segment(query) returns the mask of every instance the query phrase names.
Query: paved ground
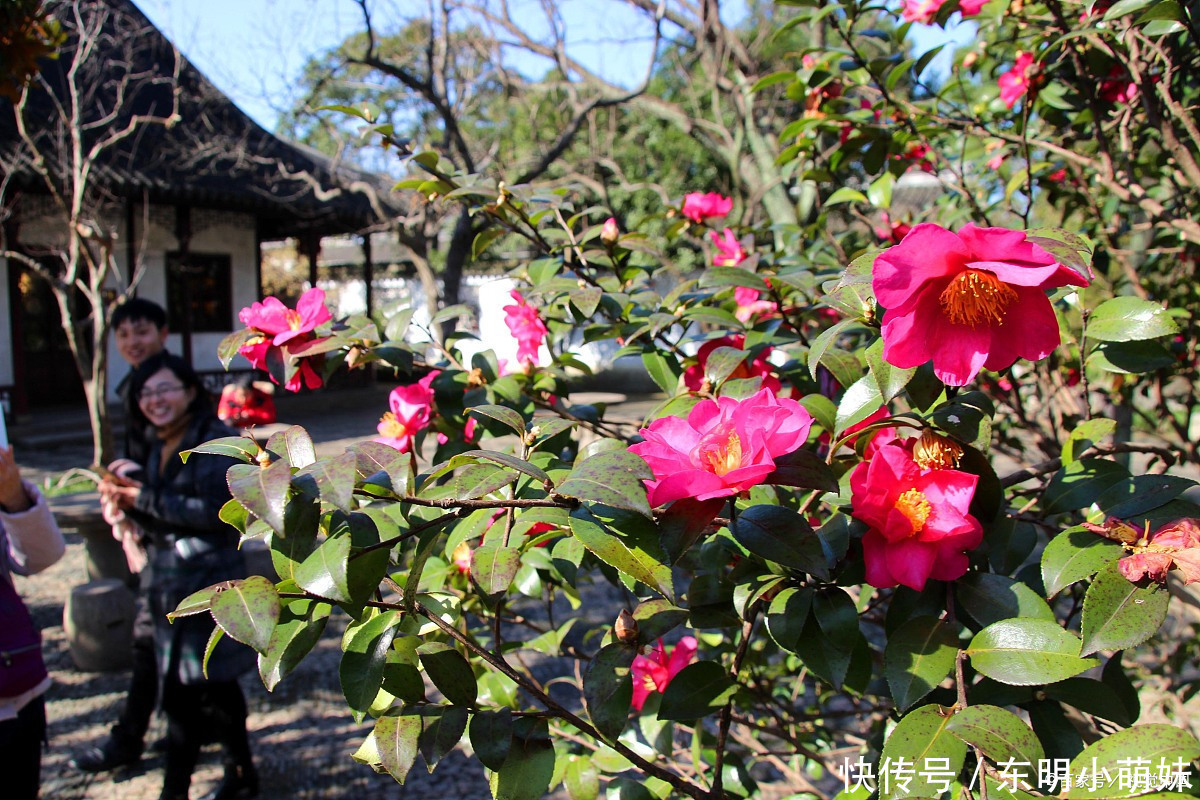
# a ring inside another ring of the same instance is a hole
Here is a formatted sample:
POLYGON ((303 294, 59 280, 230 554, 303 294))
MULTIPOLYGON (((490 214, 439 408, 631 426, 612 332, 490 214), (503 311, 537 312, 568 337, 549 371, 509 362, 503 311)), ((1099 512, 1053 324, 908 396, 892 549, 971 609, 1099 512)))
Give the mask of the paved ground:
MULTIPOLYGON (((432 775, 418 765, 402 788, 388 775, 378 775, 349 758, 371 727, 356 724, 348 713, 338 684, 339 642, 346 618, 335 614, 315 652, 271 694, 254 675, 243 679, 250 709, 249 730, 263 786, 262 800, 318 798, 410 798, 482 800, 491 797, 481 765, 462 752, 451 753, 432 775)), ((67 556, 50 570, 30 578, 17 578, 17 586, 43 630, 45 657, 55 683, 47 698, 51 745, 42 765, 43 797, 53 800, 154 800, 161 788, 162 755, 148 751, 140 767, 97 776, 81 774, 67 766, 71 755, 105 736, 121 705, 129 672, 80 672, 71 661, 63 626, 63 604, 72 587, 88 580, 82 530, 93 524, 98 512, 94 495, 71 495, 53 501, 68 542, 67 556)), ((378 418, 387 408, 387 386, 377 386, 331 394, 279 398, 280 421, 303 425, 313 437, 320 455, 340 454, 347 445, 373 436, 378 418)), ((82 414, 44 412, 12 428, 17 457, 26 477, 38 482, 70 467, 88 465, 92 457, 82 414)), ((193 798, 211 789, 220 778, 219 749, 209 745, 193 779, 193 798)), ((654 404, 638 401, 622 409, 627 416, 643 413, 654 404)), ((156 718, 147 741, 157 739, 165 729, 161 719, 156 718)))

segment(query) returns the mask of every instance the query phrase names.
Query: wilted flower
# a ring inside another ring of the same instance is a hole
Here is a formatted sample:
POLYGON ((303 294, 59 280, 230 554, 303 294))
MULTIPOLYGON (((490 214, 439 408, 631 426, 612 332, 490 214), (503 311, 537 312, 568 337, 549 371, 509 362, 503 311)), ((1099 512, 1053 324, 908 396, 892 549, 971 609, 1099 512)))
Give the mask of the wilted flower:
POLYGON ((509 293, 516 304, 502 307, 506 314, 505 323, 518 343, 517 357, 520 362, 538 364, 538 353, 548 332, 547 328, 532 305, 528 304, 520 292, 514 290, 509 293))
MULTIPOLYGON (((702 345, 697 354, 697 364, 687 367, 683 376, 685 386, 691 391, 700 391, 706 378, 707 362, 712 352, 719 347, 729 347, 737 349, 744 349, 745 336, 741 335, 734 335, 711 340, 702 345)), ((772 351, 772 347, 766 346, 752 358, 745 359, 730 375, 730 379, 743 379, 761 376, 763 387, 777 394, 782 388, 781 382, 772 374, 773 366, 768 359, 772 351)))
POLYGON ((663 645, 661 639, 657 641, 650 656, 638 655, 632 663, 633 687, 632 707, 639 712, 651 692, 664 692, 672 679, 690 663, 696 652, 699 642, 693 637, 685 635, 672 649, 669 655, 663 645))
POLYGON ((1010 110, 1021 97, 1025 95, 1030 85, 1030 71, 1033 64, 1033 57, 1031 53, 1019 52, 1012 67, 1000 75, 998 82, 1000 89, 1000 98, 1010 110))
POLYGON ((414 384, 394 388, 389 395, 390 411, 383 415, 377 429, 380 435, 375 441, 392 447, 402 452, 408 452, 412 445, 414 436, 430 424, 434 393, 430 385, 440 372, 433 371, 414 384))
POLYGON ((806 441, 812 422, 810 414, 795 400, 777 398, 771 390, 765 388, 743 401, 727 397, 705 400, 696 405, 685 420, 677 417, 660 418, 639 432, 645 440, 628 448, 647 462, 656 477, 646 482, 651 506, 658 506, 683 498, 705 500, 737 494, 763 482, 775 469, 775 459, 797 450, 806 441))
POLYGON ((1173 566, 1179 569, 1186 584, 1200 581, 1200 520, 1185 518, 1167 523, 1151 534, 1148 521, 1144 532, 1116 518, 1111 518, 1102 525, 1084 523, 1084 528, 1121 543, 1130 554, 1119 561, 1118 568, 1122 575, 1132 583, 1146 578, 1163 584, 1167 579, 1167 574, 1173 566))
POLYGON ((952 469, 924 468, 915 457, 909 444, 891 443, 878 448, 870 460, 859 464, 851 476, 853 499, 853 516, 871 526, 862 539, 867 582, 880 589, 901 584, 921 592, 928 579, 953 580, 964 575, 969 565, 965 552, 980 546, 984 534, 981 525, 968 511, 979 477, 952 469))
POLYGON ((873 286, 877 300, 886 308, 882 329, 885 361, 900 368, 917 367, 932 359, 935 375, 948 385, 964 386, 984 368, 997 371, 1010 367, 1019 357, 1038 361, 1060 344, 1059 327, 1045 290, 1068 285, 1087 286, 1089 281, 1028 240, 1022 232, 996 228, 978 228, 969 223, 956 234, 926 222, 915 226, 900 244, 881 253, 874 263, 873 286))
POLYGON ((690 193, 685 195, 682 207, 682 215, 695 223, 700 223, 709 218, 722 217, 728 214, 732 209, 733 203, 732 199, 713 192, 707 193, 690 193))

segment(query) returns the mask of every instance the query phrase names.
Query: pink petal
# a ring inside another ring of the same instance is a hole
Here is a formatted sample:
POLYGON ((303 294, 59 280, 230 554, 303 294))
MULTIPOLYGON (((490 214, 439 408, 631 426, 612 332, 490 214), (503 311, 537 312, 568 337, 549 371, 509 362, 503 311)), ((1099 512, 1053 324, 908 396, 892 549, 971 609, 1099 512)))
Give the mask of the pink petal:
POLYGON ((932 333, 933 365, 935 375, 949 386, 962 386, 974 379, 986 361, 992 337, 992 328, 954 325, 947 321, 935 327, 932 333))
POLYGON ((988 357, 985 363, 987 369, 997 371, 1005 369, 1021 358, 1036 361, 1048 356, 1060 343, 1059 325, 1050 302, 1042 290, 1037 288, 1017 287, 1018 299, 1006 310, 1002 324, 992 330, 988 357))
POLYGON ((897 582, 917 591, 922 591, 934 567, 937 553, 936 547, 914 539, 909 539, 902 542, 891 543, 887 549, 889 569, 897 582))
POLYGON ((888 545, 885 539, 875 529, 867 531, 863 538, 863 549, 866 581, 871 585, 877 588, 887 588, 895 586, 899 583, 890 570, 888 564, 888 545))
POLYGON ((960 271, 971 255, 968 249, 957 235, 933 223, 922 223, 913 227, 901 243, 886 250, 877 257, 874 264, 872 285, 877 299, 886 309, 900 309, 913 302, 914 296, 925 283, 936 278, 953 275, 960 271))

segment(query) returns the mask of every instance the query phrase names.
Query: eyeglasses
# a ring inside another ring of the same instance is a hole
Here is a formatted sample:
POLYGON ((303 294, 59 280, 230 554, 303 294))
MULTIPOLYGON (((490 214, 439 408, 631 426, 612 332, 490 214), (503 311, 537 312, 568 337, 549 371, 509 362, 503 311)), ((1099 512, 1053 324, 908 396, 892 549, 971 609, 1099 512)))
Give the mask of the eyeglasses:
POLYGON ((182 385, 169 385, 160 387, 153 389, 144 389, 137 394, 136 398, 139 402, 143 402, 159 398, 175 392, 184 390, 186 388, 182 385))

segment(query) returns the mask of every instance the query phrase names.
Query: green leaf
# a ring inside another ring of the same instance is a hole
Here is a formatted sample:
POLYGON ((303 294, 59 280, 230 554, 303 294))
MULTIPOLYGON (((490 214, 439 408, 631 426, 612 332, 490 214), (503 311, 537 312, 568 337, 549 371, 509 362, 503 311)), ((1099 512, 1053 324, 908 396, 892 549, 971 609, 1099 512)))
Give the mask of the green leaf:
POLYGON ((443 642, 426 642, 417 649, 421 664, 429 678, 448 701, 455 705, 464 706, 474 706, 478 691, 477 681, 469 662, 454 648, 443 642))
POLYGON ((825 200, 824 205, 829 206, 850 202, 855 202, 866 203, 870 202, 867 196, 861 192, 847 187, 841 187, 836 190, 825 200))
POLYGON ((315 483, 322 500, 342 511, 348 511, 352 508, 356 458, 353 453, 346 452, 334 458, 317 461, 301 470, 296 476, 298 484, 305 477, 311 477, 315 483))
POLYGON ((1063 465, 1072 463, 1078 460, 1078 456, 1094 444, 1102 440, 1113 433, 1117 426, 1116 421, 1108 418, 1096 418, 1082 422, 1073 429, 1063 447, 1062 454, 1063 465))
POLYGON ((1160 0, 1117 0, 1104 14, 1103 19, 1105 22, 1125 16, 1136 12, 1160 2, 1160 0))
POLYGON ((673 594, 673 579, 654 527, 642 518, 627 513, 602 516, 602 509, 581 507, 572 511, 569 525, 575 537, 602 561, 650 587, 670 600, 673 594))
POLYGON ((285 535, 284 512, 291 483, 291 469, 287 462, 280 460, 261 468, 257 464, 245 465, 234 465, 229 469, 227 479, 231 494, 251 513, 271 526, 276 532, 285 535))
POLYGON ((1047 598, 1052 597, 1066 587, 1076 582, 1090 577, 1106 566, 1115 562, 1122 556, 1124 551, 1121 545, 1078 527, 1063 531, 1050 540, 1042 554, 1041 569, 1043 584, 1047 598))
POLYGON ((983 629, 973 638, 967 651, 973 667, 982 674, 1002 683, 1019 686, 1051 683, 1071 677, 1098 665, 1097 659, 1079 657, 1081 646, 1078 638, 1054 622, 1037 619, 1010 619, 997 622, 983 629))
POLYGON ((1105 342, 1098 345, 1087 358, 1087 364, 1109 372, 1120 374, 1141 374, 1174 367, 1178 365, 1178 361, 1165 347, 1162 340, 1147 340, 1130 342, 1105 342))
POLYGON ((1143 587, 1131 582, 1120 574, 1117 564, 1110 564, 1098 573, 1088 588, 1084 598, 1081 627, 1082 641, 1081 655, 1089 655, 1100 650, 1118 650, 1138 645, 1153 636, 1166 618, 1169 596, 1166 587, 1154 581, 1143 587))
POLYGON ((234 458, 247 463, 255 463, 255 458, 261 449, 254 439, 246 436, 239 436, 235 437, 224 437, 207 441, 190 450, 186 450, 179 453, 184 464, 192 454, 211 454, 234 458))
POLYGON ((695 720, 719 710, 732 696, 737 688, 729 674, 719 663, 711 661, 698 661, 687 666, 672 678, 661 699, 658 718, 662 720, 695 720))
POLYGON ((317 549, 302 562, 296 570, 293 578, 300 587, 317 596, 340 603, 349 602, 351 598, 347 574, 351 543, 349 534, 326 539, 317 549))
POLYGON ((853 425, 861 422, 879 409, 883 402, 878 385, 872 375, 868 374, 861 378, 846 390, 838 406, 836 424, 836 433, 840 434, 853 425))
POLYGON ((422 731, 418 741, 418 747, 427 765, 429 772, 433 772, 438 761, 458 745, 466 729, 468 718, 468 710, 460 706, 422 708, 422 731))
POLYGON ((884 654, 884 673, 896 705, 902 712, 935 688, 953 669, 958 650, 958 637, 952 625, 932 617, 921 616, 910 619, 889 636, 884 654))
POLYGON ((998 765, 1006 761, 1024 762, 1032 772, 1045 757, 1044 749, 1037 737, 1027 724, 1011 712, 993 705, 973 705, 959 711, 948 723, 947 729, 967 744, 978 748, 989 758, 998 765))
POLYGON ((220 583, 197 591, 186 597, 177 605, 176 609, 166 615, 171 620, 210 611, 213 598, 223 589, 220 583))
POLYGON ((540 800, 550 787, 555 771, 556 754, 548 733, 548 723, 544 720, 537 720, 524 729, 514 724, 514 734, 508 755, 500 770, 493 774, 490 779, 494 800, 540 800))
POLYGON ((899 781, 883 779, 888 773, 884 768, 877 771, 880 775, 879 800, 890 800, 907 797, 934 798, 943 793, 935 774, 923 768, 928 759, 945 759, 951 778, 961 772, 968 746, 947 730, 954 716, 951 710, 935 705, 926 705, 905 715, 886 740, 880 758, 880 765, 898 764, 901 757, 914 767, 913 780, 905 784, 899 781))
POLYGON ((731 522, 730 529, 734 539, 751 553, 767 560, 815 575, 822 579, 828 579, 828 568, 821 542, 806 520, 796 512, 780 506, 756 505, 742 512, 731 522))
POLYGON ((883 402, 888 402, 905 390, 910 380, 916 372, 917 368, 902 369, 894 366, 885 361, 882 356, 884 343, 882 339, 877 339, 866 351, 865 356, 868 368, 875 381, 883 402))
POLYGON ((751 355, 750 351, 739 348, 721 346, 714 349, 708 356, 705 362, 704 377, 714 386, 718 386, 732 375, 747 359, 751 355))
POLYGON ((825 460, 811 450, 801 449, 775 459, 775 470, 763 481, 769 484, 814 489, 830 492, 836 492, 838 488, 837 478, 825 460))
POLYGON ((265 446, 266 450, 277 455, 292 467, 299 469, 307 467, 316 461, 315 447, 309 434, 301 426, 293 425, 282 431, 275 432, 269 437, 265 446))
POLYGON ((542 483, 547 483, 551 479, 544 470, 525 460, 506 453, 482 450, 474 450, 461 454, 461 457, 480 459, 490 461, 529 476, 542 483))
POLYGON ((575 306, 584 319, 591 318, 595 313, 603 296, 602 288, 591 286, 570 292, 570 303, 575 306))
POLYGON ((1103 681, 1084 677, 1075 677, 1047 686, 1044 690, 1047 697, 1072 706, 1084 712, 1110 721, 1122 727, 1127 727, 1135 721, 1125 703, 1114 688, 1103 681))
POLYGON ((891 172, 884 172, 869 185, 867 194, 868 200, 877 208, 886 209, 890 207, 895 179, 891 172))
POLYGON ((1200 744, 1192 734, 1182 728, 1167 724, 1148 724, 1117 731, 1089 746, 1072 761, 1069 774, 1076 776, 1086 769, 1091 776, 1093 770, 1102 775, 1101 770, 1108 770, 1109 780, 1098 780, 1095 789, 1090 784, 1078 785, 1074 782, 1064 796, 1070 800, 1082 800, 1086 798, 1115 798, 1144 794, 1149 787, 1132 786, 1128 779, 1123 787, 1118 779, 1123 766, 1128 776, 1131 763, 1148 764, 1151 776, 1156 776, 1161 765, 1165 764, 1167 772, 1177 768, 1177 764, 1182 763, 1185 769, 1200 756, 1200 744))
POLYGON ((688 612, 663 599, 652 599, 640 603, 634 610, 632 616, 638 625, 639 643, 643 645, 651 645, 659 638, 688 620, 688 612))
POLYGON ((1081 509, 1097 501, 1104 491, 1129 476, 1129 471, 1112 460, 1095 458, 1083 458, 1065 466, 1053 475, 1042 496, 1043 511, 1048 515, 1081 509))
POLYGON ((791 652, 796 652, 801 635, 809 615, 812 602, 813 590, 807 587, 803 588, 788 587, 779 592, 771 601, 766 616, 766 623, 769 634, 779 646, 791 652))
POLYGON ((258 657, 259 674, 267 691, 273 691, 280 681, 294 670, 315 645, 324 631, 331 609, 328 604, 306 599, 289 599, 282 604, 279 620, 272 632, 267 651, 258 657))
POLYGON ((470 720, 469 733, 472 748, 480 762, 489 770, 497 771, 502 767, 510 749, 513 726, 512 713, 510 708, 502 708, 497 711, 477 711, 470 720))
POLYGON ((485 595, 495 596, 507 591, 521 565, 520 547, 505 547, 495 544, 485 544, 476 548, 472 556, 471 576, 485 595))
POLYGON ((990 573, 978 572, 965 575, 955 583, 956 597, 970 615, 983 627, 1002 620, 1017 617, 1055 621, 1055 615, 1046 602, 1026 585, 1007 577, 990 573))
POLYGON ((653 474, 644 460, 635 454, 625 450, 608 450, 585 459, 574 467, 567 477, 557 488, 557 494, 588 502, 598 503, 618 509, 632 511, 650 519, 652 514, 642 481, 653 479, 653 474))
POLYGON ((1156 508, 1178 497, 1188 490, 1196 486, 1194 481, 1180 476, 1148 474, 1135 476, 1118 482, 1107 488, 1097 501, 1097 505, 1109 516, 1128 519, 1156 508))
POLYGON ((1092 340, 1110 342, 1140 341, 1178 334, 1179 328, 1169 312, 1158 303, 1131 296, 1123 296, 1110 299, 1098 305, 1089 318, 1085 334, 1092 340))
POLYGON ((389 650, 396 635, 401 616, 396 612, 388 611, 369 618, 360 624, 354 624, 347 628, 342 642, 343 656, 339 666, 339 674, 343 693, 356 721, 361 722, 375 699, 380 688, 389 650))
POLYGON ((936 408, 930 416, 935 425, 960 440, 980 451, 986 453, 990 445, 992 420, 994 407, 989 399, 980 392, 968 392, 960 395, 936 408))
POLYGON ((584 676, 583 692, 588 714, 598 732, 608 741, 615 741, 624 729, 629 717, 633 691, 631 668, 636 652, 632 647, 616 642, 601 648, 591 662, 584 676))
POLYGON ((654 381, 666 394, 673 395, 677 391, 680 373, 677 368, 677 362, 673 359, 669 359, 663 354, 654 349, 642 352, 642 359, 648 373, 654 381))
POLYGON ((402 785, 415 762, 418 751, 418 738, 422 729, 422 720, 420 716, 410 714, 399 716, 384 716, 378 719, 372 734, 380 763, 387 772, 402 785))
POLYGON ((564 776, 563 785, 566 790, 569 800, 597 800, 599 793, 599 774, 591 759, 583 756, 570 756, 564 776))
POLYGON ((351 446, 348 451, 355 453, 355 470, 358 477, 365 480, 375 478, 381 474, 387 476, 392 492, 398 496, 404 496, 407 492, 407 478, 410 468, 409 456, 381 443, 370 441, 364 441, 351 446))
POLYGON ((231 581, 212 598, 211 615, 223 631, 234 639, 253 648, 260 653, 266 653, 270 644, 272 634, 280 615, 280 601, 275 586, 263 576, 252 576, 246 579, 231 581))
POLYGON ((826 352, 835 344, 843 333, 852 328, 859 328, 863 325, 857 318, 843 319, 821 332, 811 343, 808 355, 808 365, 810 376, 816 381, 818 369, 826 352))
POLYGON ((508 232, 503 228, 495 227, 485 229, 476 235, 472 243, 472 259, 478 259, 483 254, 494 241, 508 232))
POLYGON ((506 426, 519 436, 524 436, 526 429, 525 418, 519 412, 505 406, 485 404, 471 407, 466 412, 480 418, 491 418, 506 426))

